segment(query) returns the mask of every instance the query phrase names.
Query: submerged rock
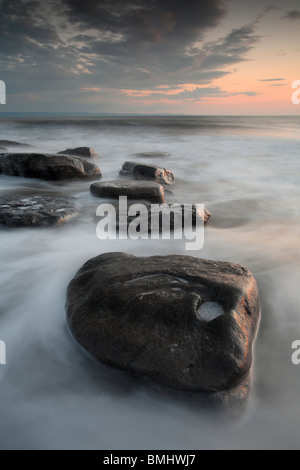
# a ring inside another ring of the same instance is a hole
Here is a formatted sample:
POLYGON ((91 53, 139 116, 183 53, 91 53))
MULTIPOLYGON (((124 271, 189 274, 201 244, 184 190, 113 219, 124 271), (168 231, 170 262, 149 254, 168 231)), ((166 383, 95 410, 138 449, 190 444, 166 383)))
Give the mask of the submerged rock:
POLYGON ((122 176, 131 176, 139 180, 152 180, 158 183, 170 185, 175 183, 175 175, 171 170, 164 168, 159 167, 155 165, 142 164, 134 162, 125 162, 122 167, 120 174, 122 176))
POLYGON ((0 173, 11 176, 18 176, 45 179, 46 180, 58 180, 78 178, 97 178, 101 177, 101 172, 97 165, 94 164, 80 158, 63 155, 44 154, 34 153, 20 153, 16 154, 10 153, 8 154, 2 154, 0 158, 0 173))
POLYGON ((105 182, 95 183, 91 185, 90 189, 93 195, 98 197, 117 198, 120 196, 126 196, 130 199, 144 199, 149 200, 153 202, 164 202, 164 188, 159 184, 154 182, 126 181, 114 180, 105 182))
POLYGON ((71 149, 67 149, 63 151, 58 152, 58 154, 61 154, 74 156, 88 158, 95 158, 99 156, 95 150, 89 147, 79 147, 77 148, 71 149))
POLYGON ((157 256, 140 258, 124 253, 106 253, 90 260, 81 268, 69 285, 67 296, 67 317, 70 328, 75 338, 82 346, 99 360, 107 364, 142 374, 173 388, 190 391, 216 392, 233 389, 247 380, 252 361, 252 346, 256 333, 260 309, 256 282, 249 270, 237 264, 204 260, 187 256, 157 256))
POLYGON ((24 194, 18 195, 9 194, 0 197, 0 224, 5 225, 8 227, 38 227, 59 225, 70 220, 75 217, 78 213, 74 205, 69 199, 62 197, 43 195, 24 194))
POLYGON ((135 154, 137 156, 141 158, 162 158, 171 157, 172 155, 171 153, 165 152, 144 152, 135 154))
POLYGON ((7 147, 33 147, 32 145, 24 143, 21 143, 16 141, 4 140, 0 140, 0 146, 7 147))

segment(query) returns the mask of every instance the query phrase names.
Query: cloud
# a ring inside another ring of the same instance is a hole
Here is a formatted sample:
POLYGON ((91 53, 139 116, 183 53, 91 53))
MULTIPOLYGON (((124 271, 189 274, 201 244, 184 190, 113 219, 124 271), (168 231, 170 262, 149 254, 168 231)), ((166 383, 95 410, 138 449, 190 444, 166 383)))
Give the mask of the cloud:
POLYGON ((160 89, 162 88, 157 86, 158 90, 138 90, 126 89, 121 91, 127 96, 137 98, 148 98, 155 100, 162 98, 166 98, 170 100, 201 101, 212 98, 227 98, 233 96, 243 95, 252 97, 258 95, 259 93, 250 91, 236 92, 228 92, 217 86, 211 87, 199 87, 193 84, 188 85, 183 85, 177 88, 160 89))
MULTIPOLYGON (((43 93, 48 96, 55 95, 73 95, 75 104, 78 96, 96 93, 103 95, 106 89, 109 96, 124 94, 122 90, 135 90, 142 95, 150 89, 149 96, 166 96, 175 100, 179 94, 182 99, 201 99, 206 96, 224 96, 224 92, 211 85, 214 80, 224 77, 230 73, 228 67, 246 60, 248 52, 257 44, 260 38, 256 33, 257 22, 237 28, 215 41, 205 41, 207 31, 216 27, 226 14, 226 0, 191 0, 183 1, 165 0, 53 0, 46 2, 38 0, 0 0, 0 34, 1 50, 0 54, 1 78, 7 82, 10 93, 15 95, 27 93, 39 96, 43 93), (180 84, 199 84, 199 89, 170 93, 170 89, 180 89, 180 84), (169 87, 166 95, 158 93, 160 87, 169 87)), ((244 93, 253 96, 252 91, 244 93)))
POLYGON ((190 60, 185 53, 186 47, 193 41, 202 37, 206 30, 217 25, 219 21, 225 14, 222 0, 204 0, 200 2, 191 0, 186 4, 169 0, 138 0, 134 1, 118 0, 111 2, 100 0, 51 0, 47 3, 40 0, 1 0, 0 5, 0 36, 1 48, 0 59, 2 68, 8 71, 8 78, 14 81, 12 72, 22 76, 23 87, 30 86, 29 73, 38 79, 42 87, 47 83, 46 76, 55 80, 55 86, 62 80, 71 80, 74 75, 93 74, 103 84, 111 85, 112 80, 116 86, 124 87, 124 82, 168 81, 170 75, 187 66, 190 60))
POLYGON ((265 82, 269 82, 280 81, 284 81, 287 79, 281 78, 269 78, 267 79, 261 79, 258 81, 265 82))
POLYGON ((227 36, 217 41, 206 44, 204 47, 206 53, 206 57, 202 64, 203 68, 211 68, 222 67, 246 60, 246 55, 258 42, 261 37, 255 34, 256 22, 237 29, 233 29, 227 36))
POLYGON ((300 18, 300 11, 298 10, 294 10, 289 12, 284 16, 281 18, 285 19, 294 20, 299 20, 300 18))
POLYGON ((275 5, 271 5, 267 6, 263 11, 263 14, 270 13, 268 12, 280 10, 280 7, 275 5))

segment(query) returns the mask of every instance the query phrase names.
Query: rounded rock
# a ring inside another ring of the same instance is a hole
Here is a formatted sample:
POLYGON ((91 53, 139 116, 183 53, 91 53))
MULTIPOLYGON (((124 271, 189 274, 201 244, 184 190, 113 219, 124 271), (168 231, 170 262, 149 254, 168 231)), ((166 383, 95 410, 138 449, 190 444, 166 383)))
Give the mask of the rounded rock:
POLYGON ((256 281, 250 271, 237 264, 213 261, 178 255, 167 256, 137 257, 124 253, 106 253, 90 260, 81 268, 68 287, 67 300, 67 317, 70 328, 75 338, 82 346, 99 360, 107 364, 142 374, 171 387, 188 391, 218 392, 232 389, 243 383, 248 377, 252 361, 252 347, 258 324, 260 308, 256 281))

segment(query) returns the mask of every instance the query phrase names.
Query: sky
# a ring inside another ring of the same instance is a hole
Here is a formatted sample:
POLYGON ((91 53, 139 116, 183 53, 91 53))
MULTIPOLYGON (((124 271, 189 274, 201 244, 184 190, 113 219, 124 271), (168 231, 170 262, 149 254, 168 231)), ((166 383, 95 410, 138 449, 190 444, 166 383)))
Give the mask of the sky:
POLYGON ((12 0, 0 0, 0 79, 6 83, 6 104, 0 104, 0 112, 47 112, 128 113, 155 114, 159 113, 214 115, 299 115, 300 107, 292 103, 292 83, 300 78, 300 0, 155 0, 12 0))

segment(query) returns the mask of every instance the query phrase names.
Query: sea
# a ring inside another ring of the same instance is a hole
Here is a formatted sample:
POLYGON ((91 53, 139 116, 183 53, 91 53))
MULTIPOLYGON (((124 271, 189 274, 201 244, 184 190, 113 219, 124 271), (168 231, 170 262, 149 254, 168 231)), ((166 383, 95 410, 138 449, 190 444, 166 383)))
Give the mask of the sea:
POLYGON ((0 194, 27 192, 57 194, 73 198, 81 214, 77 219, 56 228, 14 229, 0 228, 0 340, 6 344, 6 364, 0 364, 0 449, 117 449, 174 450, 211 449, 298 449, 300 445, 300 366, 292 363, 292 344, 300 338, 300 117, 240 116, 132 116, 0 117, 0 138, 34 145, 36 152, 53 153, 80 146, 93 147, 100 156, 94 160, 101 169, 104 181, 118 179, 122 164, 127 160, 157 164, 175 171, 176 183, 171 189, 173 202, 202 204, 212 215, 206 227, 203 249, 186 252, 185 240, 100 240, 96 235, 96 210, 101 201, 89 193, 90 182, 85 180, 52 182, 0 175, 0 194), (255 343, 250 392, 243 406, 231 412, 154 387, 142 379, 99 363, 85 353, 72 338, 67 326, 65 308, 67 286, 83 263, 104 252, 125 252, 140 256, 179 254, 242 264, 251 270, 258 283, 262 308, 259 329, 255 343), (143 152, 167 152, 172 155, 144 159, 136 155, 143 152))

